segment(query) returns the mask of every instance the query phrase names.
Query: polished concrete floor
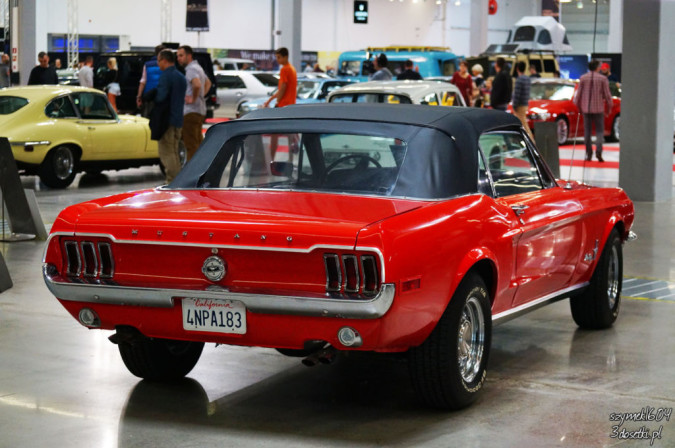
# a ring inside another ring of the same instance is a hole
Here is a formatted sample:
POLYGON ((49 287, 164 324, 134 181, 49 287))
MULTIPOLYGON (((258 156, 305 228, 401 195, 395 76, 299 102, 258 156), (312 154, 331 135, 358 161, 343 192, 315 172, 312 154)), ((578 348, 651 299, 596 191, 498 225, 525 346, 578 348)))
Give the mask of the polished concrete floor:
MULTIPOLYGON (((362 354, 342 357, 333 365, 305 368, 299 361, 265 349, 208 346, 189 378, 169 386, 141 381, 127 372, 114 345, 107 340, 110 332, 88 331, 75 322, 48 292, 40 276, 43 242, 0 243, 15 286, 0 294, 0 448, 29 447, 313 447, 317 446, 476 447, 649 447, 650 440, 612 438, 612 414, 634 413, 648 407, 656 411, 675 408, 675 256, 675 200, 663 204, 638 203, 635 229, 641 238, 625 247, 625 274, 629 280, 663 281, 666 293, 655 299, 642 291, 624 297, 621 314, 613 329, 595 332, 578 330, 572 320, 566 300, 495 328, 486 386, 479 401, 468 409, 453 413, 435 412, 420 405, 412 391, 404 358, 362 354)), ((65 205, 116 192, 156 186, 163 181, 157 167, 79 178, 67 191, 43 190, 34 178, 23 178, 25 188, 35 188, 43 219, 48 227, 65 205)), ((625 422, 621 427, 633 432, 643 426, 659 436, 651 446, 675 447, 675 417, 659 421, 625 422)), ((600 183, 612 185, 612 173, 590 170, 583 174, 600 183)))

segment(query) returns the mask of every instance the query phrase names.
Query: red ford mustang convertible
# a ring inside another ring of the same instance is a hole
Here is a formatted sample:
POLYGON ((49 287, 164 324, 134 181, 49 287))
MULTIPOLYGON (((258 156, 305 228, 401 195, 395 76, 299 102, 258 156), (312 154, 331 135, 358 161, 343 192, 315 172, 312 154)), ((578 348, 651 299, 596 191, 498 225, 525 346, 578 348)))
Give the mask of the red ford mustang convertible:
POLYGON ((212 127, 198 153, 170 185, 151 190, 126 193, 67 207, 54 223, 44 258, 43 273, 46 284, 63 305, 84 327, 116 330, 112 338, 131 374, 158 381, 185 376, 195 365, 205 342, 275 348, 284 354, 306 357, 306 362, 331 359, 339 351, 407 352, 414 386, 423 401, 438 408, 457 409, 474 402, 485 381, 493 325, 556 300, 569 297, 574 321, 583 328, 606 328, 613 324, 619 312, 622 277, 622 244, 632 236, 633 204, 622 190, 555 180, 514 116, 499 111, 405 105, 336 105, 259 110, 241 119, 212 127))

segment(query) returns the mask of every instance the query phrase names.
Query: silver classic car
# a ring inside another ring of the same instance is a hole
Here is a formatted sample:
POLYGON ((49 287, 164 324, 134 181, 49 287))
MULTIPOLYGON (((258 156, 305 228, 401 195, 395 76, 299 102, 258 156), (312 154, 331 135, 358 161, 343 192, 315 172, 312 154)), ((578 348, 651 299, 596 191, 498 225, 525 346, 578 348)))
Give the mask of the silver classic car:
POLYGON ((414 104, 450 106, 467 106, 458 88, 452 84, 436 81, 373 81, 354 84, 338 89, 330 93, 328 97, 328 103, 378 103, 401 104, 414 104))

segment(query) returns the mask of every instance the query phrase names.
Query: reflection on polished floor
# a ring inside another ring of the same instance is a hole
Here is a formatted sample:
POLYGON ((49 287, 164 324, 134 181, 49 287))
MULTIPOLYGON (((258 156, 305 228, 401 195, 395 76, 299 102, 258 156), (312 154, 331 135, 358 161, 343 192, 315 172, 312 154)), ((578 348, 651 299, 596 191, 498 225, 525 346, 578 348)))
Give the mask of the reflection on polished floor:
MULTIPOLYGON (((622 313, 613 329, 596 332, 577 330, 565 300, 495 328, 487 385, 481 398, 472 408, 454 413, 433 412, 421 406, 412 392, 404 357, 355 353, 338 359, 334 365, 305 368, 297 359, 285 357, 272 350, 210 345, 188 379, 167 385, 140 381, 127 372, 114 345, 106 339, 110 332, 88 331, 75 322, 45 288, 40 271, 43 242, 0 243, 15 286, 0 295, 0 447, 230 447, 237 446, 296 447, 334 446, 467 447, 649 447, 649 440, 623 440, 610 437, 614 424, 609 415, 639 412, 644 408, 671 409, 675 406, 675 362, 673 355, 675 301, 664 296, 624 295, 622 313)), ((625 273, 633 286, 654 281, 667 289, 675 282, 675 200, 667 203, 638 203, 635 229, 640 239, 624 247, 625 273)), ((25 188, 35 188, 43 218, 48 228, 64 206, 107 194, 159 185, 163 179, 156 166, 97 176, 80 176, 67 191, 42 190, 33 177, 24 178, 25 188)), ((643 426, 659 435, 652 446, 675 447, 675 418, 659 421, 625 422, 621 427, 633 432, 643 426)), ((612 183, 611 174, 601 173, 602 182, 612 183)))

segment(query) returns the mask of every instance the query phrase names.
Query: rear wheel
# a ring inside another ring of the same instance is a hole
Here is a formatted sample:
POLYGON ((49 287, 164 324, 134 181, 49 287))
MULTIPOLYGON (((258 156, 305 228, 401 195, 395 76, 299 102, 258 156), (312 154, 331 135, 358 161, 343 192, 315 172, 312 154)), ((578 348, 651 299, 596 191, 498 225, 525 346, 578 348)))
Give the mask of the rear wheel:
POLYGON ((59 146, 54 148, 50 151, 40 167, 39 176, 41 181, 50 188, 65 188, 73 182, 76 174, 76 157, 72 148, 68 146, 59 146))
POLYGON ((150 380, 162 381, 179 379, 188 374, 196 364, 200 357, 204 346, 203 342, 182 341, 165 339, 147 338, 140 338, 125 342, 120 342, 118 346, 123 362, 129 371, 136 376, 150 380))
POLYGON ((475 401, 486 377, 486 369, 491 342, 491 333, 492 325, 489 299, 486 286, 481 277, 474 273, 469 273, 459 286, 435 329, 424 343, 410 351, 409 365, 414 388, 423 401, 433 407, 451 410, 461 409, 475 401))
POLYGON ((571 312, 574 320, 579 327, 589 329, 602 329, 611 327, 618 317, 620 306, 622 279, 622 245, 618 232, 614 228, 609 236, 588 287, 584 292, 570 299, 571 312))
POLYGON ((612 125, 611 134, 610 136, 611 140, 616 142, 620 140, 620 115, 617 115, 614 119, 612 125))
POLYGON ((568 141, 569 137, 569 125, 567 121, 564 117, 560 117, 556 119, 556 126, 558 142, 559 145, 564 145, 568 141))

